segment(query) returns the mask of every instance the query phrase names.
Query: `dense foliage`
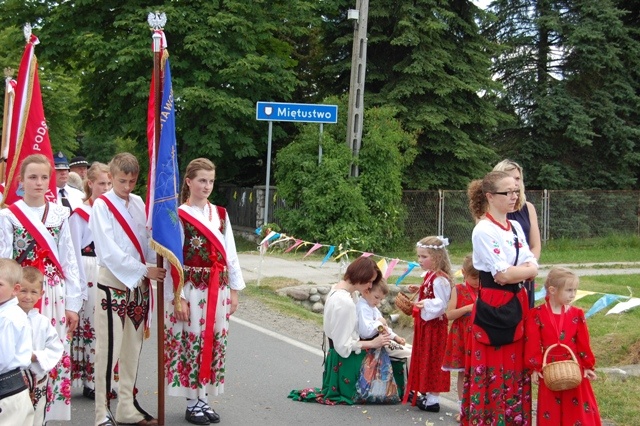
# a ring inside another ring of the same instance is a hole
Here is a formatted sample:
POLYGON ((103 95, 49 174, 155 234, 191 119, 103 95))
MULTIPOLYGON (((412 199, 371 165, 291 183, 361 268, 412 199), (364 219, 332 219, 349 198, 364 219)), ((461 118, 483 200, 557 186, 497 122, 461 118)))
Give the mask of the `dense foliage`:
POLYGON ((361 250, 377 250, 391 247, 402 237, 405 214, 401 201, 402 195, 401 179, 403 171, 415 156, 415 138, 403 130, 398 120, 393 118, 393 111, 389 108, 372 108, 365 112, 365 126, 363 130, 367 143, 362 149, 358 162, 360 173, 358 178, 350 177, 351 152, 342 139, 346 117, 336 126, 326 126, 322 138, 322 155, 320 159, 318 146, 319 140, 318 127, 314 125, 302 125, 297 139, 278 152, 276 164, 276 176, 279 194, 292 208, 279 210, 279 219, 284 229, 297 237, 310 241, 326 241, 361 250))

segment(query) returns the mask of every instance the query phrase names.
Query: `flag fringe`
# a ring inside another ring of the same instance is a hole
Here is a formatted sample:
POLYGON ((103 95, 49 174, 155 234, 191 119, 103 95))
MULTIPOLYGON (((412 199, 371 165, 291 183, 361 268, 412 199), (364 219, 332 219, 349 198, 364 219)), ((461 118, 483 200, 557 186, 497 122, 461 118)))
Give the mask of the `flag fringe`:
MULTIPOLYGON (((173 252, 153 239, 151 239, 150 244, 151 248, 159 255, 167 259, 171 265, 175 267, 178 272, 180 278, 176 291, 174 291, 174 299, 176 293, 179 296, 181 292, 184 285, 184 271, 182 265, 173 252)), ((181 309, 181 304, 175 304, 175 309, 179 312, 181 309)))

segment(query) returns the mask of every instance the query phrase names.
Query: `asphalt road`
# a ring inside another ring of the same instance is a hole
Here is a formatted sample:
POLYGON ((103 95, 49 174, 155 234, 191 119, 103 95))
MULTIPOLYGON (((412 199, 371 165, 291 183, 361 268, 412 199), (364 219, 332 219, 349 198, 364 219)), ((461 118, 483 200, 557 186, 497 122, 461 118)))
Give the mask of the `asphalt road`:
MULTIPOLYGON (((324 406, 319 404, 296 402, 287 398, 289 390, 320 385, 322 374, 322 353, 319 348, 314 348, 238 318, 232 318, 227 357, 227 373, 224 393, 211 399, 213 408, 221 415, 221 424, 234 425, 300 425, 353 424, 388 425, 393 424, 454 425, 455 403, 441 398, 442 411, 436 414, 423 412, 414 407, 400 405, 378 406, 324 406)), ((156 349, 157 339, 155 333, 144 343, 139 372, 138 386, 140 406, 157 416, 157 367, 156 349)), ((81 389, 74 389, 72 400, 72 422, 49 422, 47 426, 94 425, 94 402, 82 397, 81 389)), ((188 425, 184 417, 185 407, 183 398, 166 397, 165 426, 188 425)))

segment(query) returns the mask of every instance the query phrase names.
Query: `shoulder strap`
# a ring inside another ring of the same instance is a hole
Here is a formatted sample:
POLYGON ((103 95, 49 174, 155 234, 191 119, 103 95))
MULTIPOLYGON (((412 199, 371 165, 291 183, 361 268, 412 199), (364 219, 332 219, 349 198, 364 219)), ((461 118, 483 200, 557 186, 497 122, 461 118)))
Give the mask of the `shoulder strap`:
POLYGON ((513 223, 511 227, 514 235, 514 243, 516 251, 516 257, 514 262, 514 266, 518 266, 517 265, 519 254, 519 241, 517 233, 514 226, 513 227, 513 223))
POLYGON ((142 263, 146 263, 145 257, 140 242, 126 220, 111 201, 103 194, 99 198, 104 201, 108 208, 122 227, 125 232, 138 252, 142 263))

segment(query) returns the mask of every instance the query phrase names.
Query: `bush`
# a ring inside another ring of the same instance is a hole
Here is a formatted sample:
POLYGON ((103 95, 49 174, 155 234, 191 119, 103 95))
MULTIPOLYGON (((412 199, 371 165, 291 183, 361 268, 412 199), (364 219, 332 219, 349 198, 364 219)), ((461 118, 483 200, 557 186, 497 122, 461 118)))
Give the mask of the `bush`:
MULTIPOLYGON (((387 108, 373 108, 365 112, 365 126, 363 130, 363 142, 358 161, 360 176, 356 178, 350 177, 352 157, 351 151, 344 141, 344 123, 328 127, 324 134, 322 143, 323 155, 320 164, 318 156, 318 131, 316 126, 304 125, 295 141, 279 151, 276 158, 275 176, 279 193, 289 205, 298 205, 296 209, 278 211, 277 219, 285 230, 298 238, 362 250, 371 251, 389 248, 402 238, 405 212, 402 202, 401 176, 404 169, 415 157, 415 138, 402 130, 398 121, 393 118, 394 112, 387 108)), ((327 103, 341 103, 338 99, 330 99, 327 103)), ((346 121, 346 114, 342 114, 342 121, 346 121)), ((347 111, 343 101, 342 111, 347 111)))

